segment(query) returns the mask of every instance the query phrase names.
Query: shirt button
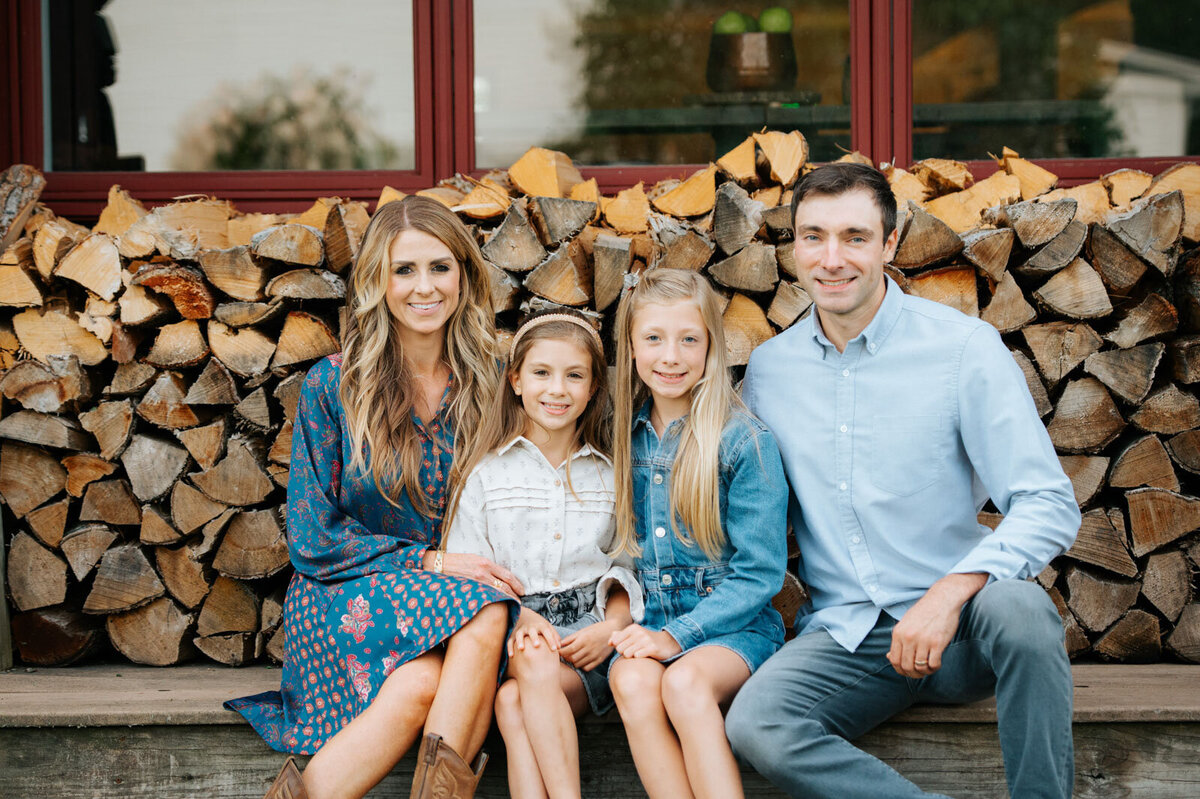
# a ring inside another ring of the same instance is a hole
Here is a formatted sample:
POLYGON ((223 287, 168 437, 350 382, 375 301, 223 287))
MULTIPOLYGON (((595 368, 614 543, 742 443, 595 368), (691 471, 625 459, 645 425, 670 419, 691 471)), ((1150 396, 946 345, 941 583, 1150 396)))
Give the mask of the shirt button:
POLYGON ((672 578, 670 574, 664 574, 661 579, 661 583, 668 586, 672 584, 672 578))
POLYGON ((856 544, 860 543, 861 539, 858 535, 853 535, 850 540, 852 544, 856 544))
POLYGON ((663 478, 662 474, 656 473, 653 477, 653 482, 656 484, 660 484, 663 482, 663 478))
POLYGON ((840 426, 840 431, 845 434, 848 430, 848 426, 844 424, 840 426))
POLYGON ((709 585, 706 589, 706 593, 710 595, 713 591, 713 587, 709 585))
POLYGON ((839 484, 839 489, 843 491, 847 489, 847 482, 843 482, 839 484))
POLYGON ((554 482, 554 486, 558 487, 562 485, 562 483, 560 479, 556 479, 554 482))
POLYGON ((878 590, 878 586, 872 584, 867 586, 867 590, 868 592, 873 594, 877 592, 878 590))
POLYGON ((556 579, 554 579, 552 584, 557 587, 558 586, 560 585, 560 581, 556 579))
POLYGON ((661 527, 657 527, 654 532, 655 536, 660 538, 664 537, 666 533, 665 528, 661 527))
POLYGON ((554 539, 557 540, 561 540, 562 538, 562 534, 560 533, 555 533, 554 535, 554 539))
POLYGON ((843 369, 842 374, 842 376, 847 377, 850 375, 850 371, 847 369, 843 369))

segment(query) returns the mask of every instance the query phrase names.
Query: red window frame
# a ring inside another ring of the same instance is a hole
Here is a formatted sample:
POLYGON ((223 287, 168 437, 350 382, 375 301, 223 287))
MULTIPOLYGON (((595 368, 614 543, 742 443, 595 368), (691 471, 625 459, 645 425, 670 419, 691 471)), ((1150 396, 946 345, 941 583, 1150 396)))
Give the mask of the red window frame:
MULTIPOLYGON (((319 196, 338 196, 373 202, 384 184, 411 193, 457 172, 482 174, 475 162, 473 77, 473 0, 413 0, 416 168, 404 171, 112 172, 48 172, 44 201, 63 216, 95 219, 105 205, 108 187, 117 182, 148 205, 166 202, 179 193, 209 193, 232 201, 243 211, 299 211, 319 196)), ((876 161, 908 165, 912 159, 912 20, 914 0, 849 0, 852 98, 851 103, 852 147, 876 161)), ((0 0, 0 19, 5 20, 8 80, 0 80, 0 108, 8 117, 0 126, 0 161, 27 163, 40 168, 44 162, 41 51, 41 3, 37 0, 0 0)), ((1179 161, 1200 161, 1199 157, 1037 160, 1060 178, 1060 186, 1077 185, 1123 167, 1139 168, 1154 174, 1179 161)), ((689 174, 704 165, 581 167, 585 177, 595 177, 604 193, 611 193, 640 181, 651 182, 689 174)), ((993 173, 998 167, 990 160, 967 161, 977 180, 993 173)))

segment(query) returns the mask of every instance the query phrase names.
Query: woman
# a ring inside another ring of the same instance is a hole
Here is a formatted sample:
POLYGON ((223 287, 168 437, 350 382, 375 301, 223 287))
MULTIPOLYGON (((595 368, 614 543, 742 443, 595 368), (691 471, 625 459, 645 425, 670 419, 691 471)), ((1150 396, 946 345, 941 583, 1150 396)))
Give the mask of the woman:
POLYGON ((266 797, 361 797, 386 775, 424 730, 412 796, 429 796, 433 782, 457 786, 452 796, 471 797, 487 755, 468 765, 487 733, 507 633, 520 608, 511 598, 524 590, 510 571, 475 555, 438 553, 440 522, 449 486, 459 477, 452 465, 455 431, 479 431, 485 402, 500 379, 494 353, 494 321, 487 277, 479 247, 461 222, 437 201, 413 196, 381 207, 372 219, 350 276, 343 353, 322 360, 308 372, 295 419, 288 496, 289 546, 295 570, 284 604, 285 656, 281 690, 226 703, 245 716, 274 749, 314 755, 302 777, 290 759, 266 797))

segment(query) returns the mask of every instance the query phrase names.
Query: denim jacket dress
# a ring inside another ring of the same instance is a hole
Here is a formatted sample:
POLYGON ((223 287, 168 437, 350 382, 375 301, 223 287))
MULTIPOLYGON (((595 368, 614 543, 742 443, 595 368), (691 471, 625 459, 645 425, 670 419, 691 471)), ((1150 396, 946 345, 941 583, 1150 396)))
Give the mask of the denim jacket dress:
MULTIPOLYGON (((787 554, 786 534, 788 490, 776 441, 764 425, 744 411, 734 411, 723 432, 720 447, 720 517, 726 540, 719 558, 711 561, 695 542, 680 539, 670 524, 670 491, 673 465, 685 419, 672 421, 660 440, 649 419, 650 402, 646 402, 634 421, 632 433, 633 496, 637 541, 642 552, 635 562, 645 601, 645 627, 667 631, 685 652, 704 644, 722 645, 738 653, 753 671, 783 644, 783 623, 770 601, 782 586, 787 554)), ((676 516, 676 529, 687 536, 682 521, 676 516)))

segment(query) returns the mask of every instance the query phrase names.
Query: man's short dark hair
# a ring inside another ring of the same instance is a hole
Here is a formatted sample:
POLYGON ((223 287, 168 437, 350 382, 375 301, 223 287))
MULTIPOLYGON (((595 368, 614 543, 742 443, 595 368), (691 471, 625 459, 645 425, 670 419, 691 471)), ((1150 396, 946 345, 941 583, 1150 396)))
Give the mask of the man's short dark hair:
POLYGON ((808 196, 839 196, 853 190, 864 190, 872 195, 881 213, 884 239, 896 228, 897 209, 895 197, 885 176, 873 166, 848 162, 838 162, 821 166, 802 176, 794 185, 791 203, 791 217, 794 224, 799 203, 808 196))

